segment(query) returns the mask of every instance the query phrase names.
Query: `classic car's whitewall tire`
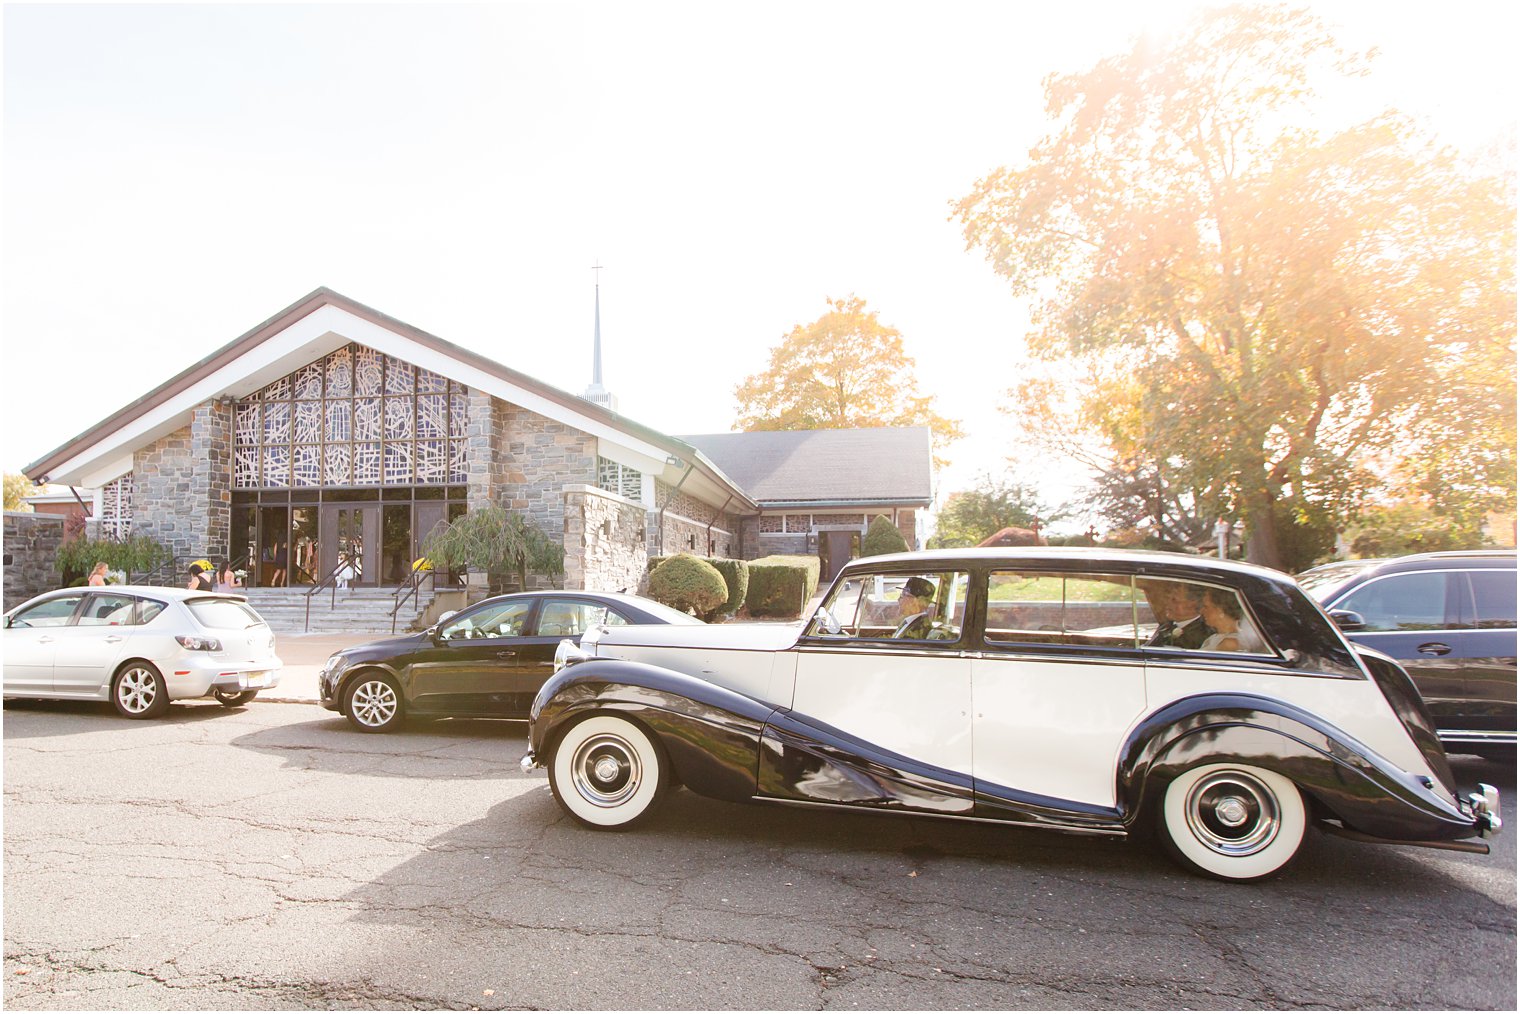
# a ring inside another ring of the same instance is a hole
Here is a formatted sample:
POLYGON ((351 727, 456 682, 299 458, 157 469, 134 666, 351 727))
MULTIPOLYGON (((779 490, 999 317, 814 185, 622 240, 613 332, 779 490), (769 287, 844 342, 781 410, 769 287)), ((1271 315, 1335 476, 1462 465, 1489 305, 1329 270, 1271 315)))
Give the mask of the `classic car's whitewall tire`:
POLYGON ((579 722, 560 737, 548 765, 551 788, 560 805, 579 822, 594 829, 619 830, 631 828, 651 814, 666 792, 670 767, 659 744, 637 724, 619 716, 600 714, 579 722))
POLYGON ((1210 876, 1233 881, 1259 880, 1279 873, 1296 856, 1307 828, 1307 812, 1300 792, 1290 780, 1272 772, 1242 764, 1203 764, 1178 775, 1167 787, 1162 806, 1160 834, 1169 851, 1186 866, 1210 876))

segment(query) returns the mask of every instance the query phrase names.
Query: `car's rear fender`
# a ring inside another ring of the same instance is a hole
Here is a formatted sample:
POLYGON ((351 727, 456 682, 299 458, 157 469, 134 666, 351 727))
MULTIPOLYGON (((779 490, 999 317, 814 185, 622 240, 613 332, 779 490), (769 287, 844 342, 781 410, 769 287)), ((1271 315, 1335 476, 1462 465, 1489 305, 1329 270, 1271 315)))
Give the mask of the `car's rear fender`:
POLYGON ((618 713, 641 725, 658 739, 681 782, 697 794, 731 800, 747 800, 756 793, 758 755, 763 729, 775 709, 749 697, 684 674, 643 663, 609 659, 592 659, 566 667, 547 682, 536 697, 530 717, 529 748, 540 763, 548 763, 553 747, 573 723, 597 713, 618 713))
POLYGON ((1117 792, 1126 820, 1131 822, 1157 801, 1167 782, 1186 769, 1209 763, 1239 763, 1274 771, 1292 781, 1330 817, 1340 820, 1346 827, 1382 838, 1412 841, 1454 840, 1479 834, 1476 822, 1444 787, 1404 771, 1349 735, 1304 710, 1275 699, 1245 694, 1203 694, 1176 701, 1142 721, 1130 734, 1120 755, 1117 792))

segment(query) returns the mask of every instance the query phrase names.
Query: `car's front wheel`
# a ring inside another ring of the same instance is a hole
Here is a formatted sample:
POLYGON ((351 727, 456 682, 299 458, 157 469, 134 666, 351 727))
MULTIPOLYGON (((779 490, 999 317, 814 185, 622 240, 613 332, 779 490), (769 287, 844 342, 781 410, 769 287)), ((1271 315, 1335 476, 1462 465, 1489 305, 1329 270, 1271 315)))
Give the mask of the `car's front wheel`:
POLYGON ((1295 858, 1307 830, 1307 813, 1302 796, 1293 782, 1276 773, 1241 764, 1206 764, 1185 771, 1169 783, 1162 802, 1160 835, 1169 852, 1187 868, 1224 880, 1245 881, 1264 879, 1280 872, 1295 858))
POLYGON ((402 721, 403 705, 399 688, 393 679, 381 673, 361 673, 350 681, 343 710, 350 722, 360 731, 373 733, 392 730, 402 721))
POLYGON ((252 701, 257 696, 258 690, 232 691, 219 689, 212 692, 215 699, 222 707, 231 708, 242 706, 252 701))
POLYGON ((600 830, 624 830, 637 825, 653 812, 666 793, 670 777, 669 763, 659 743, 639 725, 620 716, 603 714, 590 717, 571 727, 559 740, 548 763, 550 783, 555 798, 570 815, 585 826, 600 830))
POLYGON ((161 674, 150 662, 138 661, 125 666, 116 674, 111 687, 111 700, 119 714, 130 719, 144 719, 160 717, 167 709, 169 704, 167 688, 161 674))

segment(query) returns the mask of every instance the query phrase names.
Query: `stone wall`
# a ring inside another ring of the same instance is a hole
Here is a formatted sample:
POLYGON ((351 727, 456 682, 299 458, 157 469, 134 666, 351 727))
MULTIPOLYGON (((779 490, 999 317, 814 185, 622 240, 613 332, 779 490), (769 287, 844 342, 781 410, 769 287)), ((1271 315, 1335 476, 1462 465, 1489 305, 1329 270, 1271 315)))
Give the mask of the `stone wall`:
POLYGON ((506 441, 505 470, 497 501, 509 509, 526 512, 545 533, 556 540, 562 539, 564 532, 563 490, 568 485, 596 485, 597 441, 593 436, 518 406, 497 402, 497 411, 502 414, 506 441))
POLYGON ((191 424, 133 452, 131 532, 158 540, 180 559, 202 557, 213 559, 227 556, 230 531, 233 421, 231 400, 204 401, 193 410, 191 424))
POLYGON ((66 517, 59 515, 6 511, 3 515, 3 597, 3 609, 7 610, 42 592, 60 587, 60 575, 54 568, 55 552, 63 540, 66 517))
POLYGON ((655 485, 656 510, 649 512, 647 526, 651 550, 656 555, 672 555, 679 552, 690 552, 700 556, 723 558, 744 558, 741 518, 723 511, 658 480, 655 485), (663 517, 659 508, 664 508, 663 517))
POLYGON ((505 481, 506 471, 505 459, 508 441, 506 434, 506 405, 488 393, 469 388, 467 404, 467 430, 468 506, 472 511, 497 502, 497 492, 505 481))
POLYGON ((233 402, 230 398, 205 402, 195 408, 191 425, 191 455, 197 466, 192 476, 190 493, 192 505, 202 512, 201 526, 191 529, 203 550, 212 560, 227 557, 230 537, 232 462, 234 430, 233 402))
POLYGON ((590 485, 568 485, 564 490, 565 587, 597 591, 637 591, 645 573, 648 559, 645 524, 646 509, 640 503, 590 485))

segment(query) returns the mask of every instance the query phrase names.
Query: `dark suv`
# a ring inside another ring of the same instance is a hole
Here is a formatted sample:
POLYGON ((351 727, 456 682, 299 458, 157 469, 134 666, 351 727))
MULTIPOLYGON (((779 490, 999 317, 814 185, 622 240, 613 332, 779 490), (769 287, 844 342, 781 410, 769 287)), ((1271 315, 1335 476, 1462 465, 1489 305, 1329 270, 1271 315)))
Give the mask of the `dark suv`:
POLYGON ((1423 554, 1395 559, 1349 561, 1317 567, 1299 576, 1299 583, 1324 606, 1352 640, 1375 648, 1397 659, 1409 672, 1421 692, 1449 752, 1472 753, 1513 764, 1516 754, 1517 573, 1514 549, 1423 554))

